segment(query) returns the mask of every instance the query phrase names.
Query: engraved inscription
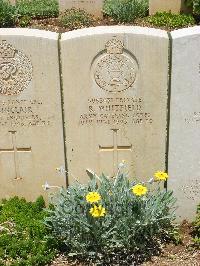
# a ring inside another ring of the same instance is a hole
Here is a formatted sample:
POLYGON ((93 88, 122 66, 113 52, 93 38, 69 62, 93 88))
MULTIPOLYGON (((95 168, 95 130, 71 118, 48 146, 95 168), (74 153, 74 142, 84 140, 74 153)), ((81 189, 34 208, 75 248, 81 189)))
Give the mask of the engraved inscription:
POLYGON ((10 149, 0 149, 0 153, 10 153, 10 152, 14 154, 14 162, 15 174, 15 178, 13 179, 18 180, 22 179, 22 177, 20 175, 19 171, 19 167, 18 154, 19 152, 23 153, 27 152, 31 152, 31 147, 25 147, 21 148, 17 147, 16 140, 16 131, 9 131, 9 132, 12 136, 12 146, 14 146, 10 149))
POLYGON ((88 98, 88 108, 87 112, 81 114, 79 120, 79 125, 102 125, 104 124, 113 126, 114 125, 133 125, 152 124, 153 120, 149 112, 144 111, 143 102, 141 98, 130 97, 126 97, 116 98, 110 97, 112 98, 88 98))
POLYGON ((116 173, 118 168, 119 161, 118 160, 118 152, 121 151, 127 151, 131 152, 132 150, 132 144, 128 145, 118 145, 118 131, 121 129, 111 129, 111 130, 113 133, 113 144, 109 146, 103 146, 99 145, 99 151, 102 152, 113 152, 113 172, 116 173))
POLYGON ((104 90, 108 92, 114 93, 121 92, 126 90, 132 86, 136 78, 137 68, 138 68, 137 63, 134 58, 123 52, 124 48, 123 43, 119 40, 115 38, 107 42, 105 46, 107 53, 102 55, 97 61, 94 73, 94 78, 98 86, 104 90))
POLYGON ((18 95, 28 87, 32 79, 32 66, 30 61, 27 56, 20 51, 16 50, 11 44, 8 44, 4 39, 0 45, 0 94, 5 95, 18 95))
POLYGON ((48 111, 42 101, 38 100, 28 100, 24 99, 16 100, 12 100, 8 99, 10 100, 4 100, 0 101, 0 127, 14 128, 19 127, 26 127, 45 126, 51 126, 54 120, 54 117, 48 115, 48 111))
POLYGON ((96 1, 92 0, 94 1, 90 0, 73 0, 72 3, 75 4, 96 4, 96 1))

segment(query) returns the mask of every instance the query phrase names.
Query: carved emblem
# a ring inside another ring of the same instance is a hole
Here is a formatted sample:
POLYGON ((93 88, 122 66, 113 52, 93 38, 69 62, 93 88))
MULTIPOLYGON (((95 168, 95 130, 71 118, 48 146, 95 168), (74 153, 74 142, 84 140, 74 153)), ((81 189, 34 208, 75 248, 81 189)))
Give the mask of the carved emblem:
POLYGON ((0 45, 0 94, 5 95, 17 95, 27 88, 30 83, 32 79, 32 66, 30 61, 27 56, 22 53, 21 51, 17 51, 11 44, 8 44, 4 39, 0 45))
POLYGON ((114 37, 114 38, 107 42, 105 46, 106 50, 106 54, 103 55, 98 59, 94 73, 94 78, 98 86, 106 91, 114 93, 119 92, 126 90, 131 87, 135 80, 138 67, 136 60, 128 54, 124 52, 124 46, 122 42, 114 37))

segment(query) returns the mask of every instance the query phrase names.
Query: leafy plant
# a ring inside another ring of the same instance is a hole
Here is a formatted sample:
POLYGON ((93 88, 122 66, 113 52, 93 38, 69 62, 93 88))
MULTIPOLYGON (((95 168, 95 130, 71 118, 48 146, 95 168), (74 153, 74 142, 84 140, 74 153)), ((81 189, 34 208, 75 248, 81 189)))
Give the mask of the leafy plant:
POLYGON ((79 9, 72 8, 67 10, 61 15, 60 20, 60 24, 64 27, 68 28, 71 30, 77 29, 80 28, 92 26, 94 21, 92 15, 88 14, 86 11, 79 9))
POLYGON ((113 18, 115 21, 120 22, 131 22, 135 20, 136 18, 143 17, 147 14, 148 10, 149 1, 147 0, 107 0, 104 2, 103 13, 113 18))
POLYGON ((17 12, 18 12, 18 16, 28 16, 32 18, 43 18, 54 17, 58 17, 59 13, 59 8, 58 1, 56 0, 18 0, 16 4, 17 12))
MULTIPOLYGON (((146 183, 136 183, 128 179, 121 163, 119 171, 114 179, 104 176, 92 175, 91 179, 88 185, 76 184, 60 191, 60 193, 53 200, 54 210, 49 210, 50 214, 46 219, 46 223, 53 231, 54 237, 65 244, 69 256, 76 256, 79 258, 90 260, 101 265, 111 265, 114 261, 122 265, 127 265, 127 260, 133 260, 134 254, 146 255, 151 254, 158 250, 158 245, 159 241, 170 238, 173 233, 174 206, 175 200, 172 195, 172 192, 160 188, 159 182, 152 186, 153 178, 146 183)), ((155 176, 158 180, 166 180, 167 173, 158 172, 155 176)))
POLYGON ((199 15, 200 13, 200 0, 186 0, 186 1, 188 7, 192 7, 193 9, 193 13, 199 15))
POLYGON ((174 29, 184 27, 190 26, 195 24, 195 21, 193 17, 194 16, 182 14, 175 14, 164 12, 157 12, 156 14, 147 18, 147 21, 151 24, 158 27, 165 26, 165 27, 174 29))
POLYGON ((51 261, 56 254, 56 250, 54 247, 55 242, 45 237, 48 235, 48 231, 43 223, 43 219, 47 214, 43 209, 45 205, 44 201, 42 197, 38 198, 35 203, 26 202, 25 199, 20 199, 15 197, 9 200, 3 200, 0 209, 0 265, 21 266, 34 266, 45 265, 51 261))
POLYGON ((19 18, 18 21, 18 25, 21 27, 25 27, 29 26, 31 21, 31 17, 29 16, 23 16, 19 18))
POLYGON ((193 231, 194 243, 197 248, 200 248, 200 203, 197 208, 197 213, 195 221, 193 223, 194 229, 193 231))
POLYGON ((0 27, 10 27, 14 25, 15 23, 16 15, 15 8, 6 0, 0 0, 0 27))

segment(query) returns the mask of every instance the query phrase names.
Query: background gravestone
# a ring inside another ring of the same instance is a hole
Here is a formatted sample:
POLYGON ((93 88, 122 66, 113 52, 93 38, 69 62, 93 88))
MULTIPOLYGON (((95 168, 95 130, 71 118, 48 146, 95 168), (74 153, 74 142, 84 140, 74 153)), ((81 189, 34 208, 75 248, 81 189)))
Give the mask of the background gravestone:
POLYGON ((83 182, 89 180, 85 169, 90 169, 99 174, 103 172, 112 176, 116 173, 119 164, 124 158, 129 166, 130 176, 142 179, 149 177, 158 169, 165 170, 166 127, 168 60, 168 37, 166 32, 159 30, 136 27, 115 27, 99 27, 81 30, 63 34, 61 41, 61 52, 62 62, 65 116, 67 147, 67 155, 69 175, 69 183, 73 182, 73 177, 78 178, 83 182))
POLYGON ((69 9, 73 8, 82 9, 86 10, 88 13, 98 16, 102 16, 102 12, 103 4, 104 0, 59 0, 59 5, 60 11, 64 11, 65 9, 69 9))
POLYGON ((149 0, 149 14, 152 15, 156 13, 157 12, 169 12, 173 13, 178 14, 181 12, 187 12, 189 9, 186 7, 185 0, 149 0))
POLYGON ((9 0, 9 2, 13 5, 17 4, 16 3, 16 0, 9 0))
POLYGON ((170 127, 169 152, 169 171, 170 177, 168 185, 170 189, 174 190, 175 195, 178 199, 178 207, 177 214, 180 220, 187 218, 191 220, 195 214, 197 204, 199 204, 200 194, 200 120, 200 36, 200 27, 195 27, 191 28, 178 30, 171 33, 173 46, 172 47, 172 70, 171 93, 170 127))
POLYGON ((25 29, 0 29, 0 137, 0 177, 1 181, 0 192, 0 197, 3 198, 16 195, 25 197, 29 200, 33 200, 39 195, 43 193, 42 186, 47 179, 50 184, 65 185, 65 180, 56 176, 55 168, 64 165, 63 139, 62 120, 59 75, 58 52, 58 34, 44 31, 25 29))

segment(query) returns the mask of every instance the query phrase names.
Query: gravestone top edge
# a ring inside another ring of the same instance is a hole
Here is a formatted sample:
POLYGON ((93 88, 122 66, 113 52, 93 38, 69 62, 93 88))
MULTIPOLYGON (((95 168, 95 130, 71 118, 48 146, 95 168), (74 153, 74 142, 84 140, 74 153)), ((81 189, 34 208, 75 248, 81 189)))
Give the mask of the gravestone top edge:
POLYGON ((89 36, 93 35, 112 34, 124 34, 122 33, 131 34, 145 35, 148 36, 159 37, 168 39, 168 36, 167 31, 153 28, 134 26, 100 26, 96 27, 93 27, 75 30, 74 30, 70 32, 63 33, 61 36, 61 41, 64 41, 68 39, 71 39, 88 35, 89 36))
POLYGON ((186 36, 190 36, 198 34, 199 36, 200 32, 200 26, 193 26, 195 27, 190 27, 181 29, 175 30, 171 32, 170 33, 173 39, 181 38, 186 36))
POLYGON ((58 40, 58 38, 59 34, 55 32, 48 31, 36 29, 20 28, 1 28, 0 31, 0 37, 1 35, 8 36, 12 35, 17 36, 32 37, 36 37, 44 39, 51 39, 58 40))

